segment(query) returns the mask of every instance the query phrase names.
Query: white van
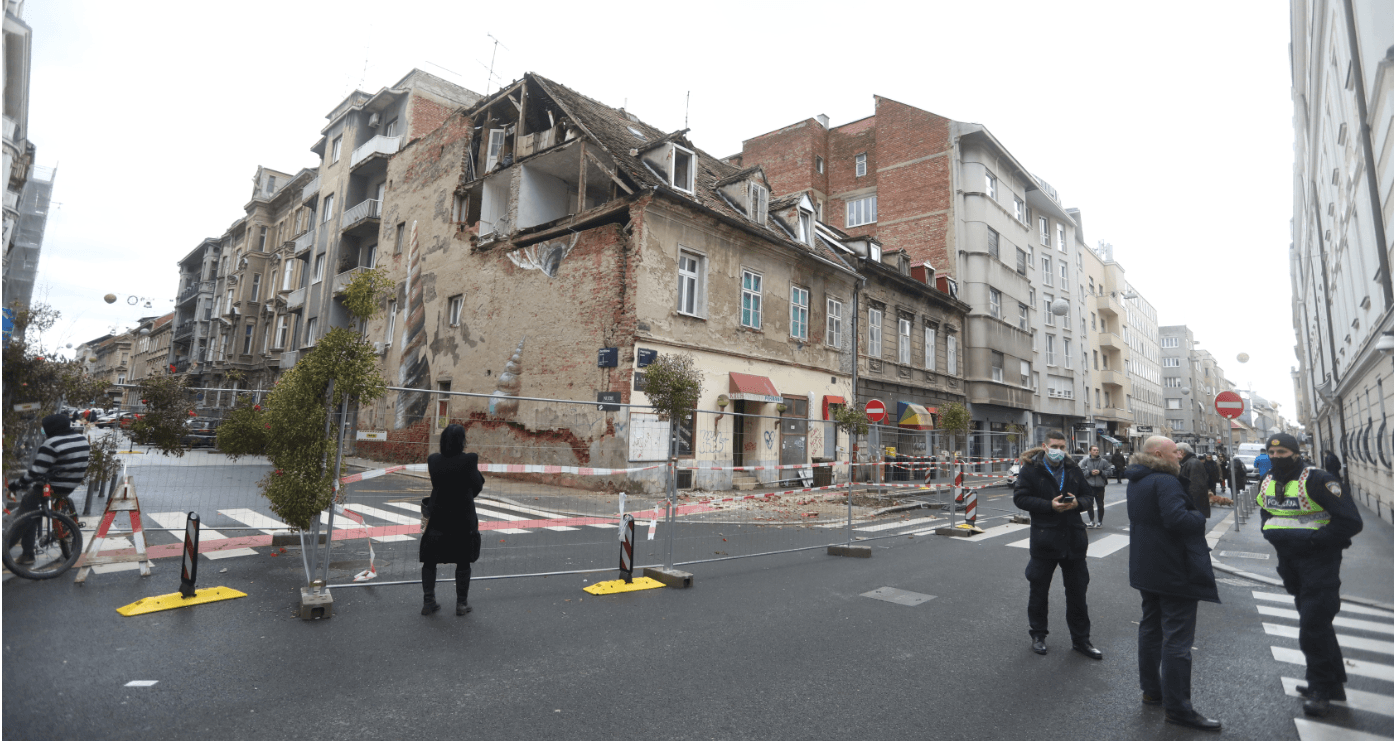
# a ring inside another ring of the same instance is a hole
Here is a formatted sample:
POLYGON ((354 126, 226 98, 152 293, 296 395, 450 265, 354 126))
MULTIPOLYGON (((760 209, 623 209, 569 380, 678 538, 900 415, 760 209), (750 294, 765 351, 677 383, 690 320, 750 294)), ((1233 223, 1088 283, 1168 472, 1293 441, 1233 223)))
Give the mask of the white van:
POLYGON ((1243 443, 1237 447, 1236 458, 1240 459, 1244 465, 1249 480, 1256 480, 1259 478, 1256 470, 1255 459, 1258 455, 1265 453, 1265 446, 1261 443, 1243 443))

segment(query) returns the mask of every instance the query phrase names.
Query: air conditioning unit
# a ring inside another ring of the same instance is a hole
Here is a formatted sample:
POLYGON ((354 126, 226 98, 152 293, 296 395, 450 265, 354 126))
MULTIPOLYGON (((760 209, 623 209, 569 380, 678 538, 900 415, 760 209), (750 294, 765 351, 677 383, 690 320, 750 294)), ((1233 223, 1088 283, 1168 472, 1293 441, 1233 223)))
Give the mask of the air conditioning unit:
POLYGON ((386 354, 387 346, 384 342, 375 342, 373 346, 374 348, 374 353, 381 356, 386 354))
POLYGON ((374 113, 370 115, 368 122, 368 126, 371 128, 377 128, 380 123, 380 114, 374 113))

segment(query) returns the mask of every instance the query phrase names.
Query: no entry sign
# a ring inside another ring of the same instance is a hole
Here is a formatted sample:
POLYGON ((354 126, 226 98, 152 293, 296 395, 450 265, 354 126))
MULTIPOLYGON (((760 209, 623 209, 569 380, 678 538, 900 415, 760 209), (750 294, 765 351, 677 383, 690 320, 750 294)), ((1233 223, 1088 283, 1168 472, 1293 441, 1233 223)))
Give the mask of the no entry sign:
POLYGON ((1235 419, 1240 417, 1244 410, 1244 403, 1241 397, 1234 392, 1228 391, 1223 391, 1217 395, 1214 402, 1217 413, 1222 416, 1229 419, 1235 419))
POLYGON ((886 421, 887 417, 885 405, 880 400, 872 399, 865 406, 865 412, 869 420, 875 423, 881 423, 886 421))

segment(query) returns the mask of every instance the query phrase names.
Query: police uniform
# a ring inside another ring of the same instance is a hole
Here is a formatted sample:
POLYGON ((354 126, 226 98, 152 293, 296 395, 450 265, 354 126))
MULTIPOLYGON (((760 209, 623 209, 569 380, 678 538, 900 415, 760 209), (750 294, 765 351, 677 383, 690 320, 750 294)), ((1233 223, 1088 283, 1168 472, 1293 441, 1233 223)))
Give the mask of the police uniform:
MULTIPOLYGON (((1342 551, 1351 545, 1351 538, 1362 530, 1363 524, 1358 509, 1337 478, 1317 467, 1304 467, 1287 475, 1273 465, 1278 459, 1272 458, 1272 469, 1261 481, 1256 502, 1261 509, 1262 533, 1278 552, 1278 570, 1287 592, 1294 596, 1300 619, 1299 642, 1306 659, 1307 686, 1305 711, 1312 714, 1327 712, 1327 701, 1345 699, 1343 684, 1348 680, 1332 623, 1340 607, 1339 591, 1342 551)), ((1283 434, 1269 437, 1268 446, 1284 447, 1298 453, 1298 443, 1292 436, 1283 434)))

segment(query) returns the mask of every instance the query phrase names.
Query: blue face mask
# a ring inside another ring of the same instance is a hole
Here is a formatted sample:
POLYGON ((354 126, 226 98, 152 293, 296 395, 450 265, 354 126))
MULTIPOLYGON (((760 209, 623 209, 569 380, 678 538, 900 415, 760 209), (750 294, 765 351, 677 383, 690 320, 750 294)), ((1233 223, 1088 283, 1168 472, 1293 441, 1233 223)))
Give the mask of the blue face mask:
POLYGON ((1057 449, 1049 448, 1046 452, 1047 461, 1054 465, 1059 464, 1065 459, 1065 451, 1057 449))

